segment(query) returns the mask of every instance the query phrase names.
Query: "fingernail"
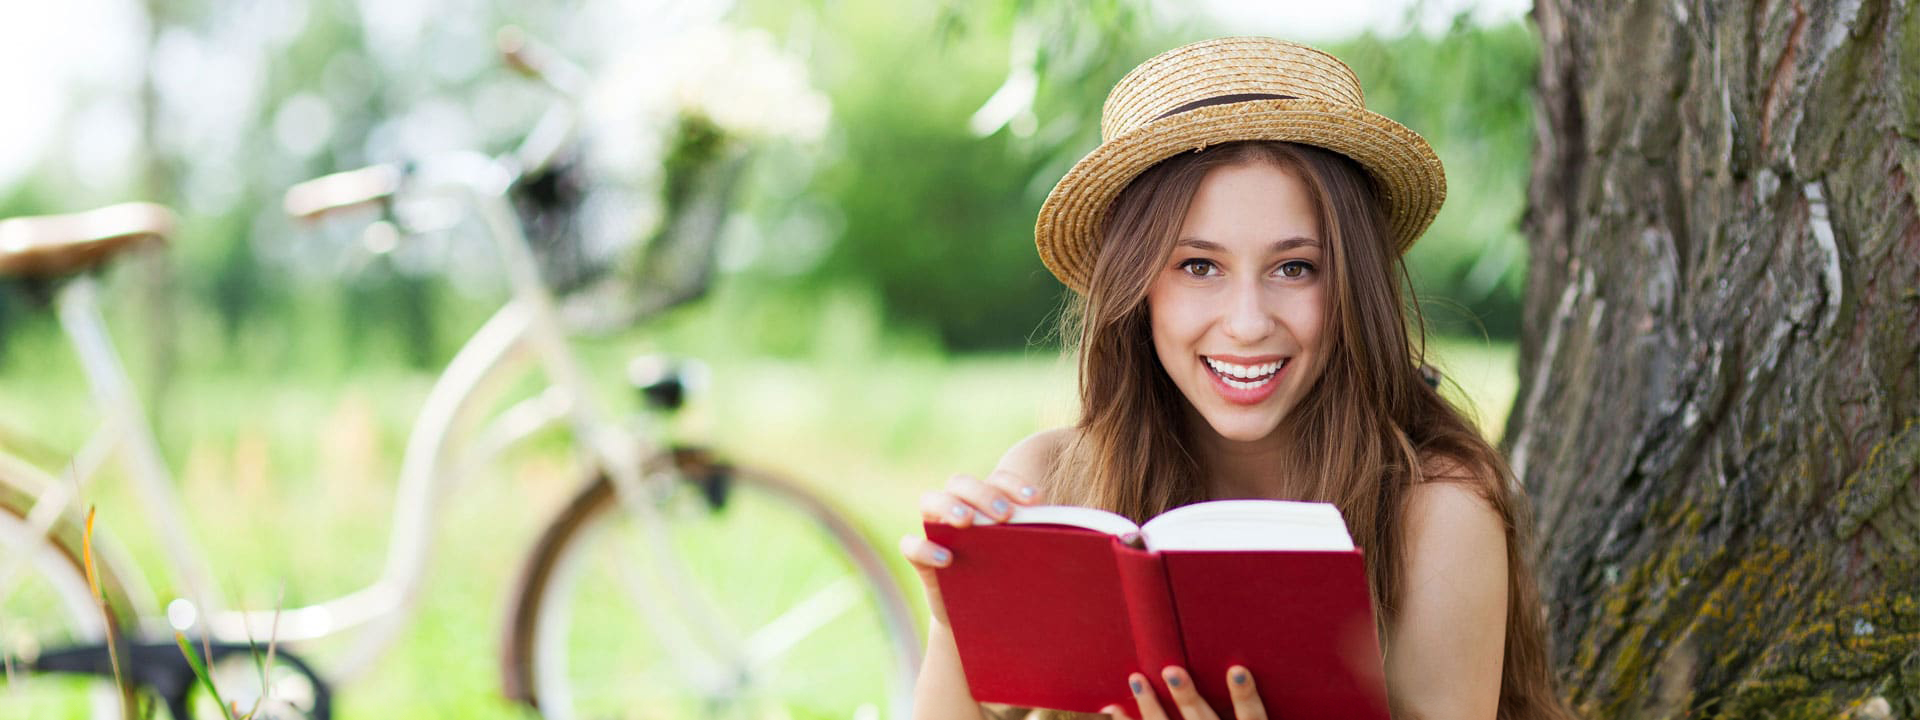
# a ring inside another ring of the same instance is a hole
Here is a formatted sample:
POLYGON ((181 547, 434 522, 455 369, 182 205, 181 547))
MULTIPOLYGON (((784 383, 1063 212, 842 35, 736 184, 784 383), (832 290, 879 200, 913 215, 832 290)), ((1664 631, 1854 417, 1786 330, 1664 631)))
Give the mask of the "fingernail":
POLYGON ((963 505, 954 505, 949 512, 954 518, 966 518, 968 514, 968 509, 963 505))
POLYGON ((1165 674, 1165 679, 1169 687, 1177 688, 1181 686, 1181 679, 1178 674, 1172 673, 1165 674))
POLYGON ((1248 673, 1244 670, 1239 670, 1234 673, 1233 682, 1237 685, 1245 685, 1249 678, 1248 673))
POLYGON ((1129 681, 1131 691, 1135 694, 1140 694, 1144 692, 1143 683, 1139 680, 1133 679, 1129 681))
POLYGON ((935 562, 943 564, 948 563, 951 557, 950 552, 944 549, 937 549, 933 551, 932 556, 935 562))
POLYGON ((1037 495, 1038 489, 1032 486, 1025 486, 1020 488, 1019 492, 1023 497, 1031 499, 1037 495))
POLYGON ((1010 506, 1005 499, 996 498, 992 503, 992 507, 995 513, 1005 515, 1008 511, 1010 506))

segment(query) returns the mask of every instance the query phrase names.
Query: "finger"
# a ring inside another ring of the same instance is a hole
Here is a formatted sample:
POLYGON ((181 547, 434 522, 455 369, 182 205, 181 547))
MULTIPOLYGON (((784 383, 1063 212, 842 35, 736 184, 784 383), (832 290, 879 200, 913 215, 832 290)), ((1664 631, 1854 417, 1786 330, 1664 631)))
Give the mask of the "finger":
POLYGON ((996 470, 987 476, 986 483, 1005 493, 1017 503, 1026 505, 1039 504, 1041 491, 1037 485, 1017 474, 1004 470, 996 470))
POLYGON ((1100 709, 1100 714, 1104 714, 1120 720, 1133 720, 1120 705, 1109 705, 1100 709))
POLYGON ((946 492, 938 491, 930 491, 921 495, 920 508, 922 513, 923 521, 944 523, 958 527, 966 527, 971 525, 976 511, 961 498, 946 492))
POLYGON ((1236 665, 1228 668, 1227 677, 1230 697, 1233 704, 1236 720, 1266 720, 1267 716, 1250 673, 1245 667, 1236 665))
POLYGON ((1168 666, 1162 670, 1162 677, 1168 686, 1172 700, 1184 720, 1217 720, 1217 716, 1199 695, 1187 673, 1177 666, 1168 666))
POLYGON ((1167 720, 1167 715, 1162 709, 1152 686, 1144 675, 1139 673, 1134 673, 1128 678, 1129 689, 1140 712, 1140 720, 1167 720))
POLYGON ((909 534, 902 537, 899 543, 900 552, 912 563, 921 568, 941 568, 949 566, 953 557, 949 550, 920 536, 909 534))
POLYGON ((947 491, 961 498, 996 521, 1005 521, 1012 513, 1012 499, 1008 494, 969 475, 956 475, 948 482, 947 491))
POLYGON ((937 571, 951 563, 952 557, 951 551, 920 536, 909 534, 902 537, 899 543, 899 549, 913 567, 924 588, 928 607, 933 622, 941 626, 950 627, 950 621, 938 585, 937 571))

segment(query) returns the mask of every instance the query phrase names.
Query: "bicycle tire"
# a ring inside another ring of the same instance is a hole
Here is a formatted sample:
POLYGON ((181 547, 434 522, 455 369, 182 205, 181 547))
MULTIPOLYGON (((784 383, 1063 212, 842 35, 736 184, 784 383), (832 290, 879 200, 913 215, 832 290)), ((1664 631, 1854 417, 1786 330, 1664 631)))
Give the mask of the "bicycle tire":
POLYGON ((110 632, 121 638, 130 617, 127 596, 119 579, 105 564, 96 564, 100 596, 95 595, 84 568, 83 530, 62 519, 46 533, 35 538, 26 520, 29 497, 0 481, 0 548, 12 548, 16 542, 32 547, 11 579, 0 579, 0 664, 9 668, 0 672, 0 718, 89 717, 99 720, 122 719, 120 695, 112 679, 88 676, 44 675, 29 671, 26 665, 45 648, 104 643, 110 632), (103 613, 97 597, 105 597, 108 611, 103 613))
MULTIPOLYGON (((849 578, 860 587, 856 617, 838 616, 821 637, 812 637, 791 665, 834 663, 863 677, 844 687, 843 699, 822 700, 833 693, 812 686, 795 688, 792 668, 746 670, 730 664, 739 682, 724 689, 680 687, 679 666, 661 669, 637 657, 656 649, 634 631, 584 632, 573 624, 574 613, 593 604, 605 578, 590 577, 582 589, 580 566, 619 544, 606 542, 622 505, 609 478, 597 474, 548 526, 529 556, 515 590, 503 656, 506 695, 556 719, 642 711, 649 717, 673 717, 676 705, 686 716, 737 716, 906 717, 922 649, 906 597, 874 545, 841 514, 812 493, 776 474, 719 462, 701 449, 679 448, 645 465, 649 474, 669 469, 675 477, 657 504, 675 542, 724 539, 726 556, 706 555, 682 567, 703 586, 703 599, 716 601, 714 610, 758 629, 773 603, 783 620, 797 615, 772 579, 753 588, 775 601, 751 601, 735 596, 717 600, 705 584, 728 585, 727 573, 787 580, 804 552, 830 555, 824 565, 809 566, 805 583, 822 583, 821 575, 843 573, 822 591, 815 584, 799 595, 813 601, 845 587, 849 578), (603 690, 578 676, 583 660, 597 679, 626 678, 615 699, 581 692, 603 690), (755 556, 741 567, 743 546, 755 556), (865 659, 850 656, 856 647, 867 652, 865 659), (750 524, 758 537, 740 534, 750 524)), ((641 625, 643 619, 626 612, 607 624, 641 625)), ((663 652, 655 661, 677 663, 685 659, 663 652)), ((687 548, 676 544, 674 561, 685 560, 687 548)))

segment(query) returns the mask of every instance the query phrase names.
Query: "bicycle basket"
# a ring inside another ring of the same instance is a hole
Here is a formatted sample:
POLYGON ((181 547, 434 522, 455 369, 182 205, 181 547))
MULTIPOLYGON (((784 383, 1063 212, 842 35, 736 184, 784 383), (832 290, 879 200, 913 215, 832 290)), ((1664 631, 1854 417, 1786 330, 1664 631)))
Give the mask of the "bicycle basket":
POLYGON ((603 331, 631 325, 704 295, 715 273, 718 241, 750 154, 709 123, 691 117, 682 122, 661 172, 657 219, 647 222, 649 199, 621 183, 599 182, 590 177, 579 146, 523 179, 514 187, 514 197, 547 283, 563 300, 570 324, 603 331))

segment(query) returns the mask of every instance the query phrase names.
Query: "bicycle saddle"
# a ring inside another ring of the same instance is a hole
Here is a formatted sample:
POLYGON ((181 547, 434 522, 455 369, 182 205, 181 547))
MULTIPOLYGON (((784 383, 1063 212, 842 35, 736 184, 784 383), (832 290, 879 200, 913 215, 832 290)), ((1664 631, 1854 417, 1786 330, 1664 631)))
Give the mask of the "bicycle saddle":
POLYGON ((124 249, 145 245, 149 241, 162 241, 174 230, 175 218, 171 210, 159 204, 137 202, 119 204, 71 214, 29 216, 0 219, 0 275, 52 278, 78 273, 100 266, 124 249))

